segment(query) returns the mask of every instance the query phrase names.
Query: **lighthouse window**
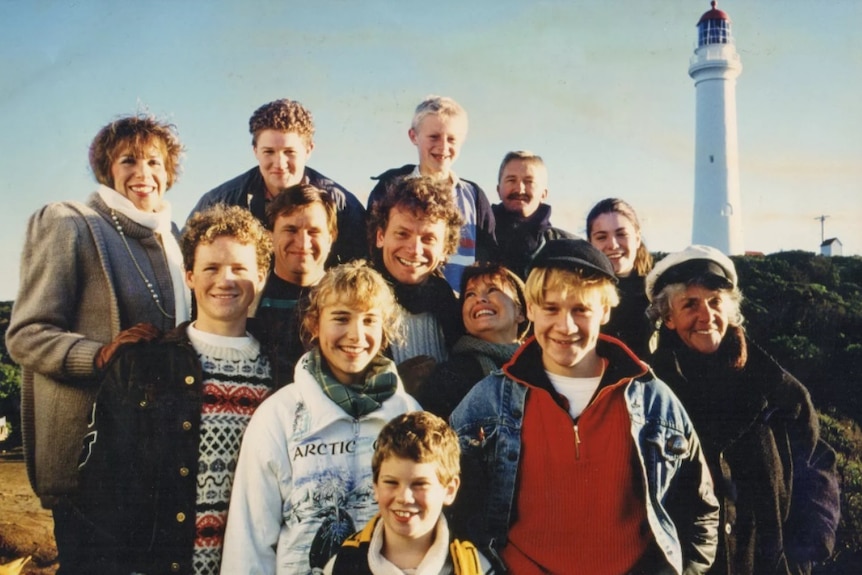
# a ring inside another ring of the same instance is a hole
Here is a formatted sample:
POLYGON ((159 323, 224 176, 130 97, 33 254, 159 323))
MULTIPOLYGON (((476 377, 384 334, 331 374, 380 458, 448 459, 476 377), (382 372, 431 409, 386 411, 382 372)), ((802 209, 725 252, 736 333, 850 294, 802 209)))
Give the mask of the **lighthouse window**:
POLYGON ((725 44, 730 42, 730 34, 729 23, 725 20, 704 20, 699 27, 699 36, 698 40, 699 46, 707 44, 725 44))

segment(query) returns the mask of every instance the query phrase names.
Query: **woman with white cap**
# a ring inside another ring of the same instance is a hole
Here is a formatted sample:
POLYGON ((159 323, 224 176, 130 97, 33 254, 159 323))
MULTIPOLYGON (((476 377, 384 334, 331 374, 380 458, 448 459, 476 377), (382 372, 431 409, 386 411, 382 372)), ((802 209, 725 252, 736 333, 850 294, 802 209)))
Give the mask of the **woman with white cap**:
POLYGON ((744 574, 809 573, 812 563, 828 558, 832 550, 840 513, 834 451, 819 438, 818 418, 806 388, 745 336, 740 308, 742 298, 733 261, 710 246, 695 245, 662 258, 646 278, 646 293, 651 302, 647 314, 658 326, 658 346, 651 363, 657 376, 668 384, 683 402, 700 436, 721 506, 718 555, 710 573, 744 574))

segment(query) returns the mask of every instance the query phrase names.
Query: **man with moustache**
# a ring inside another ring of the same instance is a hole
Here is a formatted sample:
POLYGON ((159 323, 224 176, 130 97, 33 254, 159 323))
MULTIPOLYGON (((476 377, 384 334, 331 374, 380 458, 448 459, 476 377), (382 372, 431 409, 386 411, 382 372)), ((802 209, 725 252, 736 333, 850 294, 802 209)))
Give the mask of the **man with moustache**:
POLYGON ((501 263, 514 272, 522 279, 526 278, 526 269, 534 254, 548 241, 553 239, 568 238, 572 239, 578 236, 552 226, 550 220, 551 206, 544 203, 548 193, 548 172, 543 160, 540 156, 528 151, 511 151, 506 154, 499 169, 497 190, 501 203, 491 206, 496 222, 497 238, 501 263))

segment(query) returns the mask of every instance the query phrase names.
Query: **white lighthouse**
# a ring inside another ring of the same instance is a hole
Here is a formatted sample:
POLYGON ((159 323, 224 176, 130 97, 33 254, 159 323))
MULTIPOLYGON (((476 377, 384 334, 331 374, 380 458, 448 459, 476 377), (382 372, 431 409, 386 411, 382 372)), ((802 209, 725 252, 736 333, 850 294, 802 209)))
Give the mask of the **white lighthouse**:
POLYGON ((703 14, 697 25, 698 43, 690 62, 689 75, 694 79, 696 92, 695 194, 692 239, 692 243, 710 245, 729 255, 744 253, 739 180, 736 100, 735 96, 736 80, 742 70, 742 65, 734 44, 729 16, 712 1, 710 10, 703 14))

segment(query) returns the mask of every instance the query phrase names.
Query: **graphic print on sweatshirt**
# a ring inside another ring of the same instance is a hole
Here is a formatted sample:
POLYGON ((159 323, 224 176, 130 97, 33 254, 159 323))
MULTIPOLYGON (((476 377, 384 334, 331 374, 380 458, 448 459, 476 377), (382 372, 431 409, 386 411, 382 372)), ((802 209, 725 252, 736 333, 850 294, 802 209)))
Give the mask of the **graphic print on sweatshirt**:
POLYGON ((373 484, 371 466, 375 437, 364 437, 357 433, 360 426, 352 422, 339 421, 311 432, 311 417, 304 402, 298 402, 295 408, 288 445, 293 484, 283 510, 284 527, 293 533, 289 538, 293 543, 286 552, 284 566, 288 572, 318 572, 337 551, 343 541, 372 518, 378 509, 373 497, 373 484))

